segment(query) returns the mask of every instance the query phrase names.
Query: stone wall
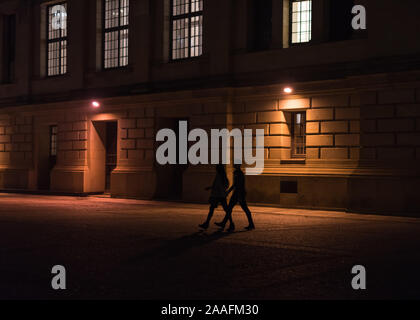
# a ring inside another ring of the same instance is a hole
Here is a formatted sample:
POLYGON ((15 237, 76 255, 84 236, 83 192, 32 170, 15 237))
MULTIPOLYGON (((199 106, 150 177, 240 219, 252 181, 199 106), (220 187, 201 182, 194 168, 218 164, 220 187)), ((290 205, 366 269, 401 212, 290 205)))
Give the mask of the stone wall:
POLYGON ((399 164, 401 160, 411 161, 420 159, 420 95, 418 89, 411 88, 409 89, 391 89, 384 91, 380 91, 370 92, 364 101, 364 105, 361 112, 362 120, 361 128, 362 134, 361 138, 362 154, 363 159, 383 161, 399 164))
POLYGON ((29 116, 10 114, 4 114, 0 116, 0 188, 27 188, 29 182, 28 171, 32 168, 33 152, 33 118, 29 116))
POLYGON ((321 159, 325 160, 332 159, 337 159, 348 160, 346 159, 358 160, 360 152, 360 107, 359 100, 357 95, 337 95, 335 96, 327 96, 313 97, 311 108, 307 112, 307 159, 321 159))
POLYGON ((154 148, 155 126, 154 111, 152 108, 140 107, 128 111, 127 116, 120 120, 119 126, 120 128, 120 159, 135 166, 147 165, 149 166, 153 164, 154 156, 154 148))
POLYGON ((18 116, 0 115, 0 164, 13 164, 13 166, 17 167, 31 163, 33 155, 32 132, 33 129, 32 124, 32 117, 28 116, 18 116))
MULTIPOLYGON (((248 178, 249 201, 295 207, 348 209, 357 211, 396 210, 414 211, 418 209, 415 192, 419 174, 418 165, 420 158, 420 91, 413 82, 410 87, 396 89, 390 88, 372 88, 368 91, 349 90, 335 93, 303 94, 289 96, 264 94, 264 90, 260 89, 257 94, 252 94, 252 89, 234 94, 221 95, 213 94, 201 99, 199 95, 191 96, 180 93, 173 98, 162 96, 162 102, 156 100, 148 103, 146 97, 140 104, 126 98, 127 104, 111 99, 103 104, 110 105, 95 113, 87 110, 70 112, 51 111, 51 120, 43 120, 44 127, 54 123, 58 125, 58 155, 57 164, 52 173, 52 191, 89 192, 92 174, 90 130, 94 121, 118 121, 118 165, 111 177, 111 192, 113 196, 153 199, 164 187, 169 188, 174 181, 165 179, 165 171, 160 171, 155 162, 155 133, 169 122, 175 123, 182 119, 189 120, 189 129, 200 128, 208 131, 215 128, 263 129, 265 134, 264 152, 266 167, 264 174, 248 178), (307 155, 305 161, 291 163, 291 113, 295 111, 306 111, 307 155), (283 187, 296 185, 296 192, 283 187)), ((32 170, 37 170, 36 140, 39 116, 36 111, 0 114, 0 188, 28 188, 32 170)), ((182 200, 206 202, 208 194, 203 188, 211 184, 214 174, 214 166, 191 166, 186 166, 181 178, 183 185, 182 200)))
POLYGON ((75 166, 80 165, 84 165, 87 159, 88 139, 88 123, 86 114, 78 113, 67 113, 64 120, 58 123, 58 147, 57 162, 61 165, 70 165, 75 166))

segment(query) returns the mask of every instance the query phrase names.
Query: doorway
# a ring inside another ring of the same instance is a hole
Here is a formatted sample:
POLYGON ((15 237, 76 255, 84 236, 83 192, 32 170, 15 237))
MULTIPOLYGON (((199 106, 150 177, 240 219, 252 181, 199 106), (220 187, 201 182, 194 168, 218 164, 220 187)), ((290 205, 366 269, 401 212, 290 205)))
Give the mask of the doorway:
POLYGON ((91 138, 90 175, 90 183, 92 192, 110 193, 111 189, 111 178, 113 170, 117 167, 117 138, 118 126, 117 121, 92 121, 93 127, 91 138))
POLYGON ((116 168, 117 164, 117 122, 106 122, 106 135, 105 142, 106 140, 105 171, 105 193, 110 193, 111 187, 111 177, 112 171, 116 168))
MULTIPOLYGON (((156 199, 161 200, 182 200, 183 194, 183 178, 184 172, 188 169, 188 165, 161 165, 156 162, 157 186, 155 196, 156 199)), ((166 129, 170 129, 174 131, 178 137, 179 131, 179 121, 188 121, 187 119, 165 118, 158 118, 157 121, 157 130, 166 129)), ((179 148, 179 141, 177 137, 177 155, 179 148)), ((159 144, 155 147, 158 148, 159 144)))

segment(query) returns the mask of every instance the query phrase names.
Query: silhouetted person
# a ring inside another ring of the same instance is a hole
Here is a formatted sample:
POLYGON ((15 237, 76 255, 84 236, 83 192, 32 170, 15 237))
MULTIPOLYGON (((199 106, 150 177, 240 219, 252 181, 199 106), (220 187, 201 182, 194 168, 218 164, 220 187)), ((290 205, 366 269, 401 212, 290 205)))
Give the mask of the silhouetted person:
POLYGON ((245 176, 241 169, 241 165, 235 163, 234 180, 232 187, 228 190, 228 194, 233 191, 233 194, 230 200, 227 213, 223 221, 215 224, 223 228, 224 228, 228 220, 232 222, 232 212, 235 205, 239 203, 241 207, 246 214, 249 224, 250 225, 244 229, 251 230, 255 229, 255 227, 250 210, 249 211, 246 201, 245 176))
MULTIPOLYGON (((198 226, 204 229, 207 229, 212 218, 215 210, 220 202, 227 215, 228 211, 228 207, 226 199, 227 195, 226 191, 229 186, 229 181, 227 177, 225 169, 223 165, 216 165, 216 176, 213 183, 211 187, 206 188, 206 190, 211 190, 211 195, 209 199, 210 207, 207 220, 202 224, 198 226)), ((230 217, 230 226, 229 230, 234 230, 234 225, 230 217)))

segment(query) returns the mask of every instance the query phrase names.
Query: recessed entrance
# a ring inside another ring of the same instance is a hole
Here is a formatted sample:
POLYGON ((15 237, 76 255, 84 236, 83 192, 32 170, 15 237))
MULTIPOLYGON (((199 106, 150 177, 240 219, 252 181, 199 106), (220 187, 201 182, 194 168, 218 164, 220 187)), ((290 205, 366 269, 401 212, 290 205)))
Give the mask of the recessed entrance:
POLYGON ((106 122, 106 150, 105 173, 105 192, 109 193, 111 186, 111 175, 112 171, 116 168, 117 164, 117 122, 106 122))
MULTIPOLYGON (((189 165, 161 165, 156 162, 157 186, 155 196, 156 199, 167 200, 181 200, 183 193, 183 176, 189 165)), ((166 129, 170 129, 178 133, 179 131, 179 121, 188 121, 187 119, 165 118, 158 118, 157 121, 157 130, 166 129)), ((177 144, 177 155, 178 153, 179 147, 177 144)), ((155 146, 159 148, 159 145, 155 146)), ((178 138, 177 141, 178 144, 178 138)))
POLYGON ((100 192, 109 193, 111 189, 111 177, 112 171, 117 167, 117 134, 118 126, 117 121, 94 121, 93 126, 92 135, 91 133, 90 180, 91 190, 94 192, 100 192))

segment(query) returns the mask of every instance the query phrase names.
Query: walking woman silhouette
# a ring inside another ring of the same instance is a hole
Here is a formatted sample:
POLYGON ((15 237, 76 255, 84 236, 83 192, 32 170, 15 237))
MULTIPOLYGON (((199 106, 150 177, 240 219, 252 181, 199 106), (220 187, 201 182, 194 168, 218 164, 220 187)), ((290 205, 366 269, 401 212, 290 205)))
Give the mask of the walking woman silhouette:
POLYGON ((249 224, 245 229, 250 230, 256 229, 252 217, 251 212, 247 206, 246 197, 245 178, 244 174, 241 169, 241 164, 235 164, 234 179, 233 186, 227 191, 227 195, 228 194, 233 191, 233 194, 231 198, 229 203, 228 210, 226 211, 226 215, 223 221, 219 223, 214 223, 218 226, 224 229, 226 224, 228 220, 232 222, 232 212, 235 205, 239 203, 242 209, 245 213, 247 217, 249 224))
MULTIPOLYGON (((207 219, 204 223, 199 225, 199 227, 204 229, 208 229, 209 225, 214 213, 214 211, 220 203, 227 214, 228 212, 228 207, 226 199, 227 195, 226 191, 229 186, 229 181, 226 174, 225 167, 220 164, 216 166, 216 176, 213 183, 211 187, 206 188, 206 190, 211 190, 211 194, 209 199, 210 207, 207 219)), ((234 230, 234 225, 231 217, 229 220, 230 226, 229 230, 232 231, 234 230)))

